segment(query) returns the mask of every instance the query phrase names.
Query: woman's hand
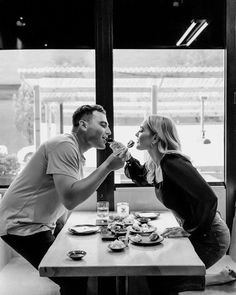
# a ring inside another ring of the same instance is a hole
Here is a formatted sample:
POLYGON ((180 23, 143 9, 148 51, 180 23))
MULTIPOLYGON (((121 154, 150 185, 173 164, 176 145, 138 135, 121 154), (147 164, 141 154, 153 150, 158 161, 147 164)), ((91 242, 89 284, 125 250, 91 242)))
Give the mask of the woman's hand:
POLYGON ((189 233, 185 231, 182 227, 169 227, 171 228, 166 228, 166 229, 161 235, 165 238, 174 238, 185 237, 189 237, 190 235, 189 233))

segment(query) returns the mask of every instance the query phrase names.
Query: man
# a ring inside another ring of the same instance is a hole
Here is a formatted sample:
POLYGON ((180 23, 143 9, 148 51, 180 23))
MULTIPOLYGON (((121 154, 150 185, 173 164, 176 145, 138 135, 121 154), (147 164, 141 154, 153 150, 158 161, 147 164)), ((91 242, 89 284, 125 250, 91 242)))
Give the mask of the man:
MULTIPOLYGON (((92 148, 101 149, 105 149, 108 137, 111 133, 107 120, 105 110, 99 105, 85 105, 80 107, 74 112, 72 120, 73 126, 72 133, 60 135, 43 143, 35 153, 27 165, 12 183, 3 198, 0 204, 0 235, 2 239, 24 257, 37 269, 40 262, 55 238, 53 234, 55 230, 57 220, 69 210, 73 209, 88 198, 100 185, 111 171, 122 168, 124 164, 124 159, 120 156, 118 152, 114 152, 96 169, 87 177, 83 179, 83 167, 85 160, 83 153, 92 148)), ((66 277, 64 278, 52 278, 60 287, 61 294, 86 294, 87 278, 74 278, 66 277)))

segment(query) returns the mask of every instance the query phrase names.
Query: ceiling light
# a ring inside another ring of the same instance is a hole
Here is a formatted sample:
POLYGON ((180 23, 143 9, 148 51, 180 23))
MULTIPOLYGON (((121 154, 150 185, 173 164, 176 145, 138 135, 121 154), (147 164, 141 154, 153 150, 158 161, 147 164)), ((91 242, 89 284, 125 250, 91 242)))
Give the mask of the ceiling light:
POLYGON ((176 44, 176 46, 189 46, 200 34, 208 25, 208 22, 204 19, 200 20, 192 20, 190 25, 186 31, 176 44))

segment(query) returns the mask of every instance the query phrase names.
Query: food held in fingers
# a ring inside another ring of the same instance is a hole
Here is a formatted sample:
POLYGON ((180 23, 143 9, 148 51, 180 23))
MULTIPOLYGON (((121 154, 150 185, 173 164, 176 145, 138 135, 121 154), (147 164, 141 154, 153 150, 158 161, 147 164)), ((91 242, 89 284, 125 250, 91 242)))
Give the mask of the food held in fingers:
POLYGON ((135 142, 132 140, 130 140, 127 144, 127 148, 132 148, 134 146, 135 142))

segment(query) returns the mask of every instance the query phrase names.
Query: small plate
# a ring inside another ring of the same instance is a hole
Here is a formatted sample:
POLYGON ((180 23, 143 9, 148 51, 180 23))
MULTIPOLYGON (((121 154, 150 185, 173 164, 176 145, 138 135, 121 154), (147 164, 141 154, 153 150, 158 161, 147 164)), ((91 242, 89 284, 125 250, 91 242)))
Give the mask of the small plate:
POLYGON ((80 225, 76 225, 72 227, 68 228, 68 230, 71 234, 76 235, 84 235, 96 233, 99 229, 99 227, 95 225, 87 224, 82 224, 80 225))
POLYGON ((146 223, 147 223, 152 219, 145 217, 138 217, 137 219, 141 224, 146 223))
POLYGON ((135 215, 137 218, 144 218, 142 217, 146 218, 155 219, 160 216, 160 213, 150 212, 136 212, 135 215))
POLYGON ((123 230, 114 230, 116 231, 111 230, 112 233, 116 236, 121 236, 126 234, 127 232, 127 230, 125 229, 123 230))
POLYGON ((82 250, 72 250, 74 251, 69 251, 67 254, 67 256, 71 258, 73 260, 80 260, 87 254, 86 251, 82 250))
POLYGON ((126 247, 125 245, 119 248, 113 248, 109 243, 108 247, 111 251, 115 252, 119 252, 123 251, 126 247))
POLYGON ((132 243, 136 245, 145 246, 150 246, 159 244, 165 239, 161 236, 160 235, 158 239, 154 241, 150 241, 149 237, 145 236, 142 236, 142 240, 138 242, 134 240, 134 237, 130 236, 129 238, 132 243))
POLYGON ((150 226, 149 228, 144 231, 144 230, 139 231, 132 228, 131 230, 130 228, 130 233, 135 234, 144 235, 148 235, 155 231, 156 229, 156 227, 154 227, 150 226))

